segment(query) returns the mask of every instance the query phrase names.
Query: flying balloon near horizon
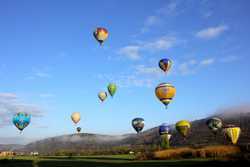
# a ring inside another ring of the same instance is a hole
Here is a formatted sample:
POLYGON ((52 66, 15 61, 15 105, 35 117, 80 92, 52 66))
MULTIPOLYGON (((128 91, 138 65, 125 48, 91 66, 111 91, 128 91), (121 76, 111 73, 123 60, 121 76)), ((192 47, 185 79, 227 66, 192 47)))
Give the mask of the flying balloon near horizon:
POLYGON ((184 137, 184 139, 188 136, 191 126, 190 122, 186 120, 180 120, 182 121, 178 121, 176 124, 176 129, 180 134, 180 135, 184 137))
POLYGON ((107 88, 109 93, 111 96, 112 98, 116 92, 117 88, 116 84, 114 83, 110 83, 107 88))
POLYGON ((169 71, 172 65, 172 61, 170 59, 164 58, 165 59, 161 59, 159 62, 159 66, 161 69, 162 70, 166 73, 169 71))
POLYGON ((81 117, 79 112, 76 112, 72 113, 71 117, 72 121, 76 124, 80 121, 81 117))
POLYGON ((77 127, 76 129, 79 134, 81 131, 81 127, 77 127))
POLYGON ((172 101, 175 96, 176 92, 176 88, 172 85, 168 83, 162 83, 158 85, 155 89, 155 94, 157 97, 165 106, 167 109, 168 104, 172 101))
POLYGON ((31 119, 31 115, 27 113, 23 112, 18 112, 20 113, 15 114, 12 121, 13 123, 17 128, 18 129, 20 130, 20 134, 24 129, 25 128, 30 124, 31 119))
POLYGON ((144 127, 144 125, 145 123, 143 118, 136 118, 132 120, 132 125, 136 132, 138 133, 142 131, 144 127))
POLYGON ((227 139, 231 141, 232 144, 237 144, 239 137, 240 137, 241 129, 240 127, 232 125, 228 125, 224 128, 224 132, 226 135, 227 139))
POLYGON ((104 41, 107 39, 109 34, 107 29, 102 27, 97 27, 99 28, 96 28, 94 32, 93 33, 93 34, 95 38, 100 44, 101 45, 103 45, 104 41))
POLYGON ((218 131, 222 128, 223 124, 221 119, 216 117, 215 117, 208 119, 206 123, 209 129, 216 135, 218 131))
POLYGON ((161 147, 164 148, 169 148, 170 146, 170 140, 172 136, 170 132, 170 127, 165 123, 159 126, 159 132, 161 139, 161 147))
POLYGON ((98 96, 102 103, 105 99, 106 99, 108 95, 107 96, 107 92, 103 91, 100 91, 98 94, 98 96))

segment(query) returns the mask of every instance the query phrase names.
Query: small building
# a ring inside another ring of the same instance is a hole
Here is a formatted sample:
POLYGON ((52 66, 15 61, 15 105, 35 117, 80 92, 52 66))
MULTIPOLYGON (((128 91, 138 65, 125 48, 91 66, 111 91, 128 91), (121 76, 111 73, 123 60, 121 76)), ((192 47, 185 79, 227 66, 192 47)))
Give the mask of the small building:
POLYGON ((34 156, 38 156, 40 154, 37 152, 30 152, 30 155, 34 156))

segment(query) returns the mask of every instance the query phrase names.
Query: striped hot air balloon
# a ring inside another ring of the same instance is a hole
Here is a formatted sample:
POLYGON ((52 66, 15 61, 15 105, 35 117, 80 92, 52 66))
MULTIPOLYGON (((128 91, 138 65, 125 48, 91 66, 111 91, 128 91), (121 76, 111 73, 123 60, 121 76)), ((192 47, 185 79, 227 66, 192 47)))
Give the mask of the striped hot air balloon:
POLYGON ((176 93, 176 90, 174 86, 168 83, 162 83, 158 85, 155 89, 155 93, 157 97, 166 107, 166 109, 168 105, 172 100, 176 93))
POLYGON ((165 59, 161 59, 159 62, 159 66, 164 72, 168 72, 170 69, 172 65, 172 61, 170 59, 164 58, 165 59))

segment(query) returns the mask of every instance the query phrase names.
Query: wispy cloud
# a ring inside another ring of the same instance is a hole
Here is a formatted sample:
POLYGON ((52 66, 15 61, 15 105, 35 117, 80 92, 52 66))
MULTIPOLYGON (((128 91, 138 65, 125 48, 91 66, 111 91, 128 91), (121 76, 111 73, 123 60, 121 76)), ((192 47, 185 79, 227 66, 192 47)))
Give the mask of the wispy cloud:
POLYGON ((123 55, 127 57, 132 60, 136 60, 140 58, 140 56, 139 52, 141 48, 140 46, 132 45, 128 45, 130 46, 126 46, 124 47, 119 49, 118 54, 123 55))
POLYGON ((229 29, 228 26, 224 25, 219 25, 221 26, 213 27, 209 27, 201 30, 196 33, 195 36, 199 38, 206 39, 210 39, 215 38, 222 34, 224 32, 229 29))
POLYGON ((0 127, 7 126, 11 124, 12 122, 11 120, 14 114, 18 112, 26 112, 33 115, 31 116, 33 117, 39 117, 43 116, 43 112, 42 109, 37 106, 32 104, 28 104, 23 102, 18 98, 16 94, 12 93, 0 93, 0 127))
POLYGON ((204 66, 213 64, 215 61, 215 59, 213 58, 207 58, 209 59, 205 59, 200 62, 200 65, 204 65, 204 66))
POLYGON ((39 95, 41 98, 50 98, 55 97, 55 94, 51 93, 43 93, 39 95))
POLYGON ((235 56, 231 55, 232 56, 227 56, 220 59, 221 62, 224 63, 228 63, 236 61, 240 59, 240 57, 239 56, 235 56))
POLYGON ((120 48, 117 53, 128 58, 132 60, 136 60, 140 59, 141 55, 141 52, 146 51, 154 52, 161 51, 165 51, 175 46, 177 42, 177 40, 175 37, 171 36, 164 36, 154 40, 145 42, 142 42, 138 44, 132 45, 130 45, 120 48))
POLYGON ((179 64, 177 64, 177 69, 174 73, 177 75, 187 75, 194 74, 196 73, 204 67, 211 65, 215 63, 215 59, 213 58, 207 58, 205 59, 200 60, 192 59, 188 60, 179 64))

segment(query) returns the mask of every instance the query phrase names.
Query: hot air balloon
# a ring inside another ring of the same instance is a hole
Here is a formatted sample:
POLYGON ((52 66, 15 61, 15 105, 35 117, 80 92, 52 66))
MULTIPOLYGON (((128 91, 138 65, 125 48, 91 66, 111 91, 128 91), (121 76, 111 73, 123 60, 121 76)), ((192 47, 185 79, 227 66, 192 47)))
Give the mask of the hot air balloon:
POLYGON ((142 130, 144 127, 144 119, 142 118, 136 118, 132 120, 132 125, 133 127, 136 131, 138 134, 141 130, 142 132, 142 130))
POLYGON ((159 126, 159 133, 161 137, 161 147, 164 148, 169 148, 170 146, 170 139, 172 135, 170 133, 170 127, 166 124, 165 123, 159 126))
POLYGON ((172 100, 176 93, 176 90, 174 86, 170 84, 166 83, 162 83, 158 85, 155 89, 155 93, 157 97, 166 107, 166 109, 168 105, 172 100))
POLYGON ((93 34, 95 38, 100 44, 101 46, 103 43, 107 38, 109 34, 108 33, 107 29, 100 27, 96 28, 96 29, 93 33, 93 34))
POLYGON ((76 129, 79 134, 81 131, 81 127, 77 127, 77 129, 76 129))
POLYGON ((20 131, 20 132, 29 125, 31 119, 31 115, 28 114, 23 112, 18 112, 20 113, 15 114, 12 121, 13 121, 13 123, 20 131))
POLYGON ((188 134, 191 127, 191 125, 188 121, 184 120, 182 120, 176 123, 176 130, 185 138, 186 138, 188 134))
POLYGON ((98 95, 99 99, 103 102, 107 97, 107 93, 103 91, 99 92, 98 95))
POLYGON ((159 62, 159 66, 164 72, 168 72, 170 69, 172 65, 172 61, 170 59, 164 58, 165 59, 161 59, 159 62))
POLYGON ((76 112, 72 113, 71 117, 72 121, 76 124, 80 121, 81 117, 79 112, 76 112))
POLYGON ((209 119, 208 119, 206 123, 209 129, 215 134, 221 129, 223 124, 222 125, 222 120, 220 118, 214 117, 209 119))
POLYGON ((237 126, 231 125, 229 125, 225 127, 224 130, 225 133, 227 137, 232 143, 233 144, 237 144, 241 131, 241 128, 237 126))
POLYGON ((107 88, 108 88, 108 91, 111 96, 112 97, 113 97, 117 89, 117 88, 116 84, 112 83, 110 83, 107 88))

